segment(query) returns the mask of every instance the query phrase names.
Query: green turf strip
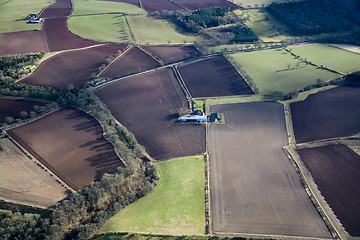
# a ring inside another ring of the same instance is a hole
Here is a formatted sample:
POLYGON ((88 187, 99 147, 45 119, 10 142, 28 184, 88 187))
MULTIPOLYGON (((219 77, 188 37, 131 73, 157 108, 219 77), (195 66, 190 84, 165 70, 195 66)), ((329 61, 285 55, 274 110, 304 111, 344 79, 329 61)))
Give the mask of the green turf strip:
POLYGON ((111 219, 100 229, 99 233, 114 232, 133 232, 152 233, 182 235, 189 235, 204 234, 205 230, 205 212, 204 199, 205 195, 204 191, 205 183, 204 163, 203 156, 188 157, 173 159, 156 163, 160 177, 159 183, 155 189, 147 195, 121 211, 111 219))

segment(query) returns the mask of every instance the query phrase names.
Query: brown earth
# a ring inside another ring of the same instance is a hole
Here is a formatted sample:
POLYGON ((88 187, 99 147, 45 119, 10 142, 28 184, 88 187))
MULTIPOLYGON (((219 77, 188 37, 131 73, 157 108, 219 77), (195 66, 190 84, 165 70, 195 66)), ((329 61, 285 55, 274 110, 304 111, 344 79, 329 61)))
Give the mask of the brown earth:
POLYGON ((126 126, 130 131, 134 133, 140 144, 144 145, 151 156, 158 160, 162 160, 175 157, 186 156, 201 154, 205 152, 205 125, 195 124, 184 124, 174 123, 177 119, 177 114, 180 108, 187 109, 187 104, 186 99, 172 71, 168 68, 151 73, 123 80, 103 88, 95 92, 95 93, 108 107, 117 120, 126 126))
POLYGON ((146 11, 151 13, 157 11, 161 12, 163 10, 176 11, 180 10, 184 10, 183 8, 167 0, 141 0, 142 4, 142 6, 146 11))
POLYGON ((67 25, 67 17, 57 18, 46 19, 43 24, 43 31, 48 45, 49 51, 57 51, 70 49, 81 48, 90 46, 95 45, 101 43, 91 40, 87 40, 77 36, 73 34, 68 30, 67 25))
POLYGON ((18 203, 41 207, 49 207, 55 205, 57 202, 66 197, 65 190, 54 178, 50 176, 50 173, 41 168, 34 161, 30 159, 17 147, 8 139, 0 139, 0 166, 1 164, 0 173, 0 197, 1 199, 18 203))
POLYGON ((117 2, 121 2, 131 4, 139 7, 139 1, 137 0, 100 0, 103 1, 117 2))
POLYGON ((30 75, 21 81, 22 83, 34 85, 50 86, 57 89, 68 89, 69 83, 78 88, 79 88, 92 79, 94 75, 98 74, 100 71, 99 67, 103 64, 107 64, 106 58, 110 56, 115 56, 119 50, 123 51, 126 47, 125 45, 104 45, 82 50, 76 50, 58 54, 46 60, 36 69, 34 73, 30 75))
POLYGON ((360 132, 360 88, 342 87, 338 87, 329 90, 310 95, 303 101, 290 103, 293 124, 295 137, 297 143, 301 143, 324 139, 348 136, 356 134, 360 132))
POLYGON ((208 137, 210 164, 210 187, 212 230, 217 233, 239 233, 246 234, 275 235, 297 236, 313 238, 330 238, 331 236, 325 224, 306 193, 294 168, 281 148, 288 144, 283 105, 275 102, 258 102, 254 103, 232 104, 211 106, 211 112, 219 112, 225 114, 226 125, 210 124, 208 137))
POLYGON ((77 190, 81 189, 92 181, 99 180, 104 173, 110 173, 116 171, 117 167, 122 166, 122 163, 115 153, 112 145, 104 139, 102 129, 100 125, 94 118, 82 111, 71 108, 63 108, 42 118, 22 126, 9 130, 8 133, 28 151, 59 177, 70 186, 77 190))
POLYGON ((190 10, 195 10, 201 8, 220 7, 228 7, 232 9, 236 9, 240 8, 236 5, 232 3, 225 0, 196 0, 198 1, 190 0, 174 0, 172 1, 190 10))
POLYGON ((192 46, 186 46, 182 45, 176 46, 168 46, 162 45, 160 46, 141 46, 145 49, 151 52, 158 57, 167 63, 172 63, 201 56, 201 53, 198 51, 192 46))
POLYGON ((301 157, 306 167, 310 172, 321 193, 342 224, 346 231, 353 236, 360 236, 360 184, 360 156, 358 155, 346 146, 341 144, 318 147, 301 149, 297 149, 297 151, 301 157))
POLYGON ((22 32, 4 33, 0 33, 0 55, 9 55, 20 54, 44 52, 48 51, 46 41, 44 35, 42 31, 20 31, 22 32))
POLYGON ((20 118, 20 112, 25 110, 28 114, 30 111, 34 111, 34 105, 43 106, 46 104, 42 102, 26 101, 20 100, 0 99, 0 122, 4 122, 6 117, 20 118))
POLYGON ((50 5, 41 13, 40 17, 43 18, 62 17, 68 16, 70 13, 72 9, 71 1, 69 0, 56 0, 56 2, 50 5))
POLYGON ((178 69, 183 78, 184 81, 193 97, 212 97, 219 96, 242 95, 253 94, 252 90, 228 61, 224 56, 217 56, 211 58, 183 64, 180 65, 178 69))
POLYGON ((156 67, 160 66, 160 63, 155 60, 148 55, 137 47, 134 47, 124 54, 110 65, 105 71, 100 74, 100 77, 104 77, 113 79, 118 78, 132 74, 155 68, 156 67))

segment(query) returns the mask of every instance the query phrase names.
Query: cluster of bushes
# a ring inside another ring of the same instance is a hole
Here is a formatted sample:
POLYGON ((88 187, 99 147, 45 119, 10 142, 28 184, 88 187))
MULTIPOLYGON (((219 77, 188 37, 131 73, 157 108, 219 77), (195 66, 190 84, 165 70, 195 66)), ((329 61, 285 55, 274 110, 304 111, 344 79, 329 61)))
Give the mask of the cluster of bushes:
POLYGON ((91 92, 74 88, 69 91, 57 90, 47 87, 26 85, 21 83, 17 83, 7 78, 0 80, 0 95, 39 98, 49 100, 54 102, 53 106, 70 106, 77 107, 91 114, 100 122, 103 127, 106 139, 114 145, 115 150, 124 162, 126 167, 119 167, 117 172, 113 174, 104 174, 100 181, 91 183, 82 190, 78 192, 71 193, 69 197, 56 205, 55 209, 49 218, 42 218, 37 214, 24 213, 26 214, 5 212, 0 219, 0 234, 3 239, 86 239, 92 234, 108 219, 125 206, 143 196, 153 189, 158 179, 155 167, 146 157, 144 147, 138 144, 133 134, 115 120, 106 106, 91 92))
POLYGON ((254 42, 258 40, 258 36, 249 28, 247 26, 241 25, 237 25, 233 26, 221 29, 222 32, 230 32, 235 34, 235 36, 231 41, 236 43, 247 42, 254 42))
POLYGON ((33 54, 25 55, 14 57, 0 57, 0 75, 6 76, 10 77, 14 79, 18 79, 25 73, 21 70, 23 66, 30 65, 34 64, 37 60, 42 58, 43 57, 45 53, 43 52, 44 53, 37 54, 33 54))
POLYGON ((281 3, 272 3, 266 9, 285 24, 291 28, 298 34, 314 34, 352 30, 356 24, 360 23, 360 17, 356 11, 352 12, 348 12, 342 5, 336 4, 332 1, 326 0, 310 0, 306 1, 293 2, 281 3))

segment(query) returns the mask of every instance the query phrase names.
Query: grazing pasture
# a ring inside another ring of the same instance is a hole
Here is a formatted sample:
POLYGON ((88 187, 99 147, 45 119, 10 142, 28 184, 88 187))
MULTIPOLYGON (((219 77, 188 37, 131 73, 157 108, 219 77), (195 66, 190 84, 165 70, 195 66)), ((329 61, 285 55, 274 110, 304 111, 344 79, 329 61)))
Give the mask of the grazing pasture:
POLYGON ((0 156, 0 198, 4 200, 11 201, 23 204, 32 205, 40 207, 49 207, 55 205, 60 200, 66 197, 65 190, 54 178, 50 176, 50 173, 39 167, 34 161, 29 159, 21 150, 8 139, 0 139, 0 149, 1 147, 0 156))
POLYGON ((80 50, 71 51, 58 54, 46 60, 36 69, 34 73, 23 79, 21 82, 26 84, 48 86, 58 89, 63 89, 67 90, 69 85, 79 88, 92 79, 94 74, 98 74, 100 71, 99 67, 103 64, 107 64, 107 57, 118 55, 118 50, 122 51, 127 47, 123 45, 103 45, 101 46, 80 50))
POLYGON ((99 231, 100 233, 113 232, 135 232, 159 234, 192 235, 200 235, 205 233, 205 208, 204 204, 205 198, 204 186, 205 184, 204 161, 202 156, 196 157, 189 157, 173 159, 156 163, 160 179, 158 184, 154 190, 147 195, 122 210, 103 226, 99 231))
POLYGON ((157 11, 161 12, 162 10, 175 11, 184 10, 183 8, 177 5, 170 1, 166 0, 141 0, 143 8, 148 12, 151 13, 157 11))
POLYGON ((139 143, 144 146, 150 155, 158 160, 162 160, 176 157, 197 155, 205 152, 205 125, 201 124, 184 124, 176 123, 178 113, 180 109, 187 110, 187 104, 186 99, 171 69, 167 68, 147 74, 129 78, 115 83, 97 90, 95 93, 108 107, 116 119, 127 127, 136 137, 139 143))
POLYGON ((218 96, 241 95, 253 94, 252 90, 228 61, 222 55, 214 57, 187 63, 180 65, 178 69, 184 81, 193 97, 213 97, 218 96))
POLYGON ((325 224, 306 193, 294 168, 281 148, 288 144, 283 105, 275 102, 258 102, 256 103, 246 103, 210 106, 211 112, 219 112, 225 115, 226 125, 211 124, 209 130, 210 184, 212 228, 216 233, 235 233, 268 235, 297 236, 315 238, 330 238, 331 236, 325 224))
POLYGON ((268 94, 281 91, 284 95, 295 90, 303 89, 305 86, 316 84, 319 80, 326 82, 340 76, 326 70, 322 70, 298 60, 289 53, 284 50, 279 48, 280 49, 275 49, 247 52, 237 53, 229 55, 251 78, 261 93, 268 94))
POLYGON ((295 102, 290 104, 292 118, 295 137, 297 143, 302 143, 324 139, 341 137, 354 135, 360 132, 360 88, 342 87, 338 87, 329 90, 310 95, 303 101, 295 102))
POLYGON ((225 0, 199 0, 195 1, 191 0, 175 0, 172 2, 174 2, 178 4, 187 9, 191 10, 195 10, 201 8, 221 7, 228 7, 232 9, 235 9, 239 7, 233 3, 230 2, 225 0))
POLYGON ((28 113, 31 111, 34 111, 34 106, 36 105, 40 107, 45 105, 46 104, 42 102, 26 101, 20 100, 4 99, 0 99, 0 122, 4 122, 6 117, 13 117, 14 119, 19 118, 20 118, 20 112, 25 111, 28 113))
POLYGON ((22 54, 31 53, 44 52, 48 51, 48 49, 44 35, 42 31, 20 31, 22 32, 4 33, 0 33, 0 55, 7 55, 22 54))
POLYGON ((84 39, 73 34, 68 30, 67 25, 67 18, 51 18, 53 19, 48 19, 44 21, 43 26, 43 31, 48 45, 49 51, 57 51, 70 49, 81 48, 99 44, 99 42, 84 39))
POLYGON ((100 77, 112 78, 113 79, 125 76, 136 73, 155 68, 161 64, 152 58, 147 54, 137 47, 133 47, 128 51, 116 60, 104 71, 100 75, 100 77))
POLYGON ((175 46, 161 45, 159 46, 141 46, 145 49, 151 52, 158 57, 167 63, 172 63, 184 60, 191 58, 198 57, 202 54, 193 47, 194 46, 179 45, 175 46))
MULTIPOLYGON (((238 5, 242 7, 259 7, 266 6, 272 3, 273 2, 281 3, 288 2, 288 0, 234 0, 233 2, 238 5)), ((300 0, 296 0, 294 1, 298 1, 300 0)))
POLYGON ((288 32, 287 27, 278 21, 270 14, 264 9, 250 9, 248 10, 236 10, 234 13, 240 17, 249 17, 249 21, 246 21, 246 25, 251 28, 251 29, 262 41, 267 42, 277 42, 285 40, 289 40, 293 38, 288 32))
POLYGON ((113 147, 108 141, 104 139, 102 128, 96 119, 84 112, 73 108, 63 108, 37 120, 13 129, 7 132, 28 151, 66 183, 76 190, 80 190, 86 185, 95 180, 99 180, 104 173, 108 173, 115 172, 118 167, 123 165, 115 153, 113 147))
POLYGON ((71 32, 83 38, 88 39, 94 40, 100 42, 105 42, 126 43, 134 41, 131 36, 130 30, 123 14, 101 14, 99 15, 93 15, 79 16, 71 17, 68 22, 68 27, 71 32))
MULTIPOLYGON (((116 13, 137 14, 141 14, 146 13, 144 10, 138 7, 129 4, 116 1, 108 1, 88 0, 73 0, 74 10, 71 16, 80 16, 94 14, 105 14, 116 13)), ((137 0, 135 1, 138 2, 137 0)))
POLYGON ((313 63, 318 65, 322 65, 330 69, 338 71, 347 74, 356 71, 360 71, 360 54, 352 53, 329 45, 319 44, 302 44, 304 45, 291 46, 287 48, 297 55, 313 63))
POLYGON ((198 35, 192 35, 179 32, 182 31, 173 24, 164 20, 157 19, 142 15, 138 16, 127 16, 128 22, 133 33, 137 43, 147 44, 145 43, 158 44, 181 44, 185 42, 190 43, 196 41, 204 39, 198 35))
POLYGON ((29 20, 24 19, 31 13, 38 13, 45 7, 50 4, 48 0, 34 0, 30 1, 16 0, 11 0, 4 3, 0 5, 0 33, 13 32, 33 30, 41 30, 41 24, 29 24, 25 23, 29 20))
POLYGON ((310 172, 319 190, 347 232, 353 236, 360 236, 360 211, 360 185, 360 156, 358 155, 346 146, 341 144, 318 147, 301 149, 297 149, 297 150, 306 167, 310 172))
POLYGON ((113 2, 122 3, 131 4, 139 7, 139 1, 137 0, 101 0, 99 1, 104 1, 113 2))

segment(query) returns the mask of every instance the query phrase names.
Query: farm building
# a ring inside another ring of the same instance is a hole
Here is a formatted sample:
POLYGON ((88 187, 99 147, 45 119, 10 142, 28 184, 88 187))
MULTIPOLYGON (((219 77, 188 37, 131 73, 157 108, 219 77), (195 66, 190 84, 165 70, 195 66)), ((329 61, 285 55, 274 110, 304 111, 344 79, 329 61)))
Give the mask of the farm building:
POLYGON ((200 110, 196 110, 189 115, 184 116, 179 119, 183 122, 191 121, 204 122, 208 121, 207 120, 207 116, 200 110))

